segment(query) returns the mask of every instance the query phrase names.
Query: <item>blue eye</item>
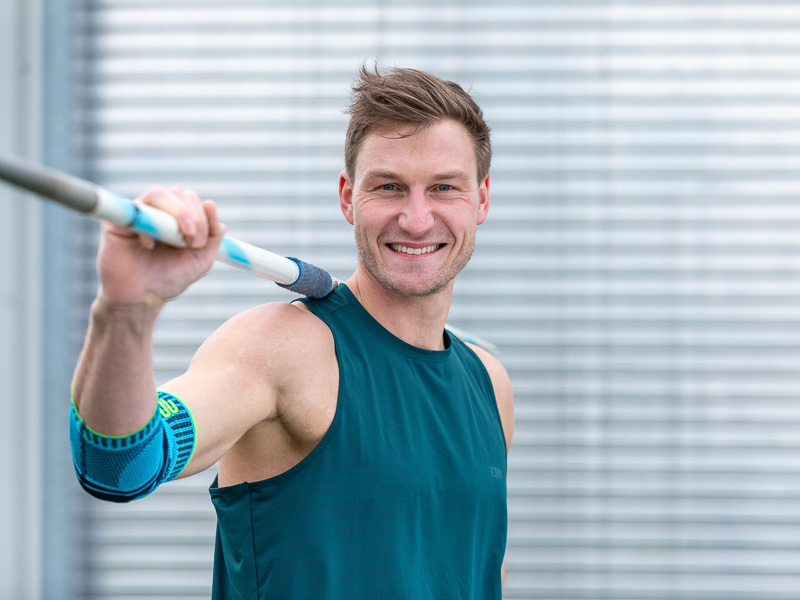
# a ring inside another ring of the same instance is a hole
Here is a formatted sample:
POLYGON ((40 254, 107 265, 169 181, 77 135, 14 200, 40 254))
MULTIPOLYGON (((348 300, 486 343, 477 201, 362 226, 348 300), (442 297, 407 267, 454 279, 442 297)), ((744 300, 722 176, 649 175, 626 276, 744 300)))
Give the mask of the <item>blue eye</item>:
POLYGON ((395 185, 393 184, 384 184, 380 186, 380 189, 384 191, 395 191, 395 185))
POLYGON ((442 184, 438 186, 437 187, 437 191, 443 191, 441 192, 450 191, 453 189, 453 186, 446 184, 442 184))

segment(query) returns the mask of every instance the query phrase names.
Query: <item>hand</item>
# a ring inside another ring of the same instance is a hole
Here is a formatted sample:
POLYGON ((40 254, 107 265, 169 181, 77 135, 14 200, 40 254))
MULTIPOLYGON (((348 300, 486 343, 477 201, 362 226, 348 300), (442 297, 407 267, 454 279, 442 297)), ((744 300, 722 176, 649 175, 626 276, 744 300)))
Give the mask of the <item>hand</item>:
POLYGON ((143 194, 135 202, 152 206, 170 214, 176 219, 188 248, 176 248, 159 243, 152 239, 107 222, 102 224, 97 266, 101 287, 97 298, 107 305, 152 304, 159 308, 168 300, 175 297, 210 270, 226 228, 218 219, 215 204, 210 201, 202 201, 194 191, 171 188, 156 187, 143 194))

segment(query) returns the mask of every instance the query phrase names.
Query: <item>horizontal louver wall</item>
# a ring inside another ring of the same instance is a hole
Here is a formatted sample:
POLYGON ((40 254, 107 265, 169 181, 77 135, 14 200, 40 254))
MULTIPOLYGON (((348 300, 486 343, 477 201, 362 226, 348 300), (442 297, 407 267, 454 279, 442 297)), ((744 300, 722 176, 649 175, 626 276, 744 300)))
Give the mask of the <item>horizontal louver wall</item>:
MULTIPOLYGON (((86 78, 81 88, 88 176, 130 196, 155 183, 187 185, 216 200, 231 235, 283 254, 296 255, 346 277, 354 266, 351 231, 338 211, 336 194, 349 83, 362 60, 428 69, 472 88, 494 130, 495 155, 490 216, 479 232, 478 250, 458 284, 450 323, 496 342, 516 388, 517 426, 511 464, 507 599, 794 599, 800 597, 800 406, 797 401, 800 381, 800 203, 800 6, 792 3, 688 2, 298 2, 287 8, 263 2, 93 0, 86 9, 86 78)), ((107 599, 208 597, 214 528, 206 475, 166 486, 148 499, 122 508, 88 501, 88 596, 107 599)), ((181 373, 198 344, 228 316, 259 303, 293 297, 268 283, 220 266, 166 310, 156 340, 157 380, 181 373)))

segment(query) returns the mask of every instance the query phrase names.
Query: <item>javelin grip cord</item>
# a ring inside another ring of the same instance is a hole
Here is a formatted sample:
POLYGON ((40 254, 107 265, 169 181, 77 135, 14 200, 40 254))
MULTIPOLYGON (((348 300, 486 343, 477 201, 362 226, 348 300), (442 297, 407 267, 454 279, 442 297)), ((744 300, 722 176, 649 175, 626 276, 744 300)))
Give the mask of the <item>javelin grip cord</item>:
MULTIPOLYGON (((174 218, 169 214, 149 206, 136 204, 129 199, 90 182, 20 158, 0 154, 0 179, 82 213, 120 225, 169 245, 177 247, 186 247, 185 241, 174 218)), ((287 258, 224 235, 216 259, 220 262, 271 280, 292 291, 313 298, 323 298, 340 283, 325 270, 295 258, 287 258)))

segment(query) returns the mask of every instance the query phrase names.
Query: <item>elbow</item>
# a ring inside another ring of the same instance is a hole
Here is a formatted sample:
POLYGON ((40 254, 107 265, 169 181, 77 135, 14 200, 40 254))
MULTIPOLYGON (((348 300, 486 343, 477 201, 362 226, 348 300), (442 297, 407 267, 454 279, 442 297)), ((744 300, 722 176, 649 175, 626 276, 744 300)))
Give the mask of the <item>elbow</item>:
POLYGON ((119 503, 129 502, 147 496, 163 483, 175 478, 188 463, 194 448, 194 426, 189 413, 181 401, 163 392, 159 392, 160 402, 169 397, 167 416, 157 411, 147 425, 138 431, 124 437, 106 436, 92 431, 83 423, 74 405, 71 410, 70 429, 70 440, 74 466, 79 483, 91 495, 102 500, 119 503))
POLYGON ((75 465, 78 482, 85 491, 92 496, 100 500, 117 503, 127 503, 144 497, 148 495, 158 487, 158 481, 154 479, 144 485, 137 488, 123 488, 118 485, 109 485, 106 483, 91 479, 80 472, 77 465, 75 465))

